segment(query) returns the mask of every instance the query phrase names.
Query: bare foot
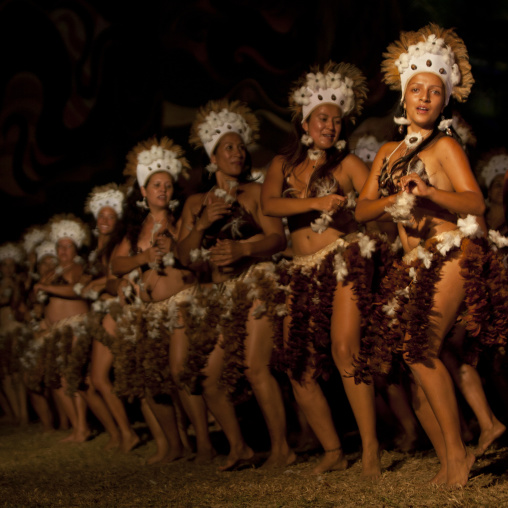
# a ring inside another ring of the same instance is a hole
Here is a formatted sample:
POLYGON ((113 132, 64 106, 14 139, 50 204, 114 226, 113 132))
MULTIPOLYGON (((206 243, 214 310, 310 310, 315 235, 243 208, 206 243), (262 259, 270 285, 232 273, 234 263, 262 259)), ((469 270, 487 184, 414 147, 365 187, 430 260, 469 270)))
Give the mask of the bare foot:
POLYGON ((429 482, 430 484, 435 485, 444 485, 446 482, 447 474, 447 470, 446 466, 441 466, 440 470, 439 471, 429 482))
POLYGON ((211 448, 210 449, 206 449, 197 451, 194 459, 194 463, 197 464, 203 464, 203 465, 211 463, 216 455, 215 451, 211 448))
POLYGON ((185 455, 183 449, 178 450, 174 450, 168 449, 165 453, 159 452, 147 459, 146 463, 147 465, 158 464, 166 464, 175 461, 184 457, 185 455))
POLYGON ((259 469, 273 469, 282 467, 286 467, 294 463, 296 459, 296 454, 292 450, 288 449, 285 453, 276 453, 272 452, 268 458, 259 469))
POLYGON ((448 487, 455 488, 461 488, 465 486, 468 480, 469 474, 471 468, 474 463, 476 457, 471 451, 467 449, 464 457, 460 460, 453 462, 448 463, 447 475, 447 479, 446 483, 448 487))
POLYGON ((75 438, 74 431, 66 437, 60 440, 60 442, 64 443, 69 442, 75 442, 75 438))
POLYGON ((490 447, 493 442, 503 434, 506 430, 506 426, 494 417, 494 422, 492 427, 481 432, 478 443, 478 445, 475 451, 475 456, 480 456, 490 447))
POLYGON ((345 470, 348 466, 348 462, 343 453, 342 448, 339 448, 334 450, 326 451, 325 452, 322 457, 318 464, 314 467, 310 473, 310 475, 319 475, 328 471, 345 470))
POLYGON ((120 436, 114 436, 116 437, 111 436, 109 442, 105 445, 103 449, 106 451, 117 449, 120 445, 121 439, 120 441, 120 436))
POLYGON ((395 446, 397 450, 403 453, 407 453, 411 452, 415 450, 418 442, 418 435, 415 431, 414 433, 410 432, 406 432, 397 437, 394 442, 395 446))
POLYGON ((89 439, 91 435, 91 431, 88 429, 76 432, 74 442, 79 443, 83 443, 89 440, 89 439))
POLYGON ((381 477, 381 473, 380 452, 378 448, 370 450, 363 450, 362 455, 362 477, 369 480, 373 481, 377 481, 381 477))
POLYGON ((219 467, 219 471, 229 471, 239 466, 242 461, 245 461, 253 458, 254 452, 251 448, 245 445, 239 450, 232 450, 228 456, 224 465, 219 467))
POLYGON ((121 444, 119 448, 120 451, 124 453, 128 453, 140 443, 140 439, 138 435, 133 431, 132 432, 129 437, 123 438, 121 444))

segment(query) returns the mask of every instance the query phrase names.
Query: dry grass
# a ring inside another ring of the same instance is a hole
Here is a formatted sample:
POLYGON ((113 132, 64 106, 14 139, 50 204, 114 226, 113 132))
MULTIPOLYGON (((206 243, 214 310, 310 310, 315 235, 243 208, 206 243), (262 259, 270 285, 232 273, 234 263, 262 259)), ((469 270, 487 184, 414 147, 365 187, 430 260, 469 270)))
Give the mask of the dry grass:
POLYGON ((503 443, 475 463, 469 483, 464 489, 454 491, 428 486, 425 482, 437 471, 437 461, 432 451, 424 451, 411 455, 385 451, 382 458, 383 474, 378 483, 362 482, 358 451, 347 456, 352 466, 345 471, 329 473, 316 477, 306 476, 319 454, 301 455, 299 463, 285 469, 269 472, 252 467, 238 471, 223 473, 217 471, 221 456, 211 466, 197 465, 188 459, 157 466, 144 466, 145 460, 155 452, 154 444, 142 424, 136 424, 138 433, 144 438, 144 444, 127 455, 102 451, 108 439, 104 432, 85 444, 60 443, 64 433, 42 434, 38 423, 32 423, 24 428, 4 424, 0 425, 0 506, 11 507, 97 507, 155 507, 164 506, 187 507, 219 507, 228 506, 251 507, 380 507, 493 506, 499 507, 508 505, 508 447, 503 443))

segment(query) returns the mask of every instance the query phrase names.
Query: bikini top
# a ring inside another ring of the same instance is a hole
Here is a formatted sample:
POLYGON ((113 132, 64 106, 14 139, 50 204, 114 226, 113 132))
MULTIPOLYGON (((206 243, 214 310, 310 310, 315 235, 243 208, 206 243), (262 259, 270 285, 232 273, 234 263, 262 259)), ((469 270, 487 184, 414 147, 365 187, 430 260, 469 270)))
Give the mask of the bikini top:
MULTIPOLYGON (((208 249, 217 243, 217 240, 238 240, 247 239, 263 232, 262 228, 256 222, 251 214, 241 206, 236 199, 231 205, 231 209, 229 214, 213 223, 204 233, 201 246, 206 249, 208 249)), ((206 196, 196 217, 198 218, 203 213, 205 206, 206 196)))
MULTIPOLYGON (((311 227, 311 224, 321 217, 321 211, 313 210, 305 212, 287 216, 287 225, 290 232, 292 233, 300 229, 311 227)), ((341 231, 349 230, 347 224, 355 220, 354 219, 351 213, 336 213, 333 217, 334 220, 330 223, 328 227, 341 231)), ((285 197, 299 199, 296 195, 295 189, 290 187, 289 182, 284 178, 283 195, 285 197)), ((307 197, 313 197, 319 194, 319 183, 314 182, 311 188, 307 190, 307 197)), ((344 195, 343 191, 337 182, 334 179, 333 188, 333 194, 344 195)))
POLYGON ((392 171, 393 168, 389 168, 389 162, 392 156, 404 142, 404 139, 383 161, 383 162, 380 174, 378 178, 378 185, 381 195, 386 196, 397 194, 399 191, 398 183, 401 177, 413 173, 418 174, 423 181, 429 186, 431 185, 424 163, 417 155, 407 162, 405 167, 403 167, 395 172, 392 171))

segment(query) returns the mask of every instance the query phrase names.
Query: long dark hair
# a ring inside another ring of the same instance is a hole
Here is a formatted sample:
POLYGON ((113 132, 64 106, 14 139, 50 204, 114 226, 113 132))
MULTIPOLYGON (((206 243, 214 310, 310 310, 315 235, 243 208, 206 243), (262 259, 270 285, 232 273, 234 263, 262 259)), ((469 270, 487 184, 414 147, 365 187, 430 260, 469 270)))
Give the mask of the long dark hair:
MULTIPOLYGON (((203 168, 201 172, 201 181, 199 187, 198 192, 206 193, 217 184, 216 174, 208 171, 205 167, 210 163, 210 159, 204 149, 200 149, 202 153, 201 156, 201 167, 203 168)), ((248 149, 246 147, 245 154, 246 152, 244 166, 238 178, 238 183, 246 183, 254 181, 254 180, 251 174, 252 164, 252 158, 248 149)), ((214 154, 219 144, 218 142, 212 154, 214 154)))
MULTIPOLYGON (((293 126, 293 130, 286 145, 280 150, 279 154, 284 160, 282 169, 285 177, 289 176, 294 169, 306 159, 307 155, 308 147, 302 144, 301 138, 304 133, 300 116, 295 116, 292 120, 293 126)), ((349 127, 348 123, 343 118, 339 140, 346 140, 346 146, 341 151, 334 147, 326 150, 326 160, 311 176, 309 183, 309 190, 314 182, 324 179, 330 179, 332 172, 346 157, 350 152, 346 137, 349 127)))
MULTIPOLYGON (((438 128, 440 120, 437 120, 431 133, 424 141, 416 146, 414 150, 410 151, 399 158, 394 162, 388 176, 385 170, 389 163, 388 159, 384 162, 380 177, 379 183, 380 188, 387 188, 394 180, 398 180, 408 173, 411 161, 421 152, 427 148, 439 135, 446 135, 438 128), (383 175, 385 176, 383 180, 380 179, 383 175)), ((462 146, 462 141, 451 124, 448 129, 454 139, 462 146)), ((443 111, 442 118, 451 117, 451 109, 448 104, 443 111)), ((403 115, 404 111, 402 103, 399 103, 395 116, 399 117, 403 115)), ((397 190, 394 187, 387 190, 391 193, 397 190)), ((403 140, 404 134, 399 137, 403 140)))
MULTIPOLYGON (((136 249, 140 233, 144 222, 149 211, 145 208, 138 205, 143 202, 143 197, 137 181, 133 181, 130 189, 127 193, 127 197, 125 201, 123 220, 124 225, 122 238, 126 237, 130 244, 132 250, 136 249)), ((172 200, 178 200, 180 204, 173 210, 169 210, 169 215, 175 223, 181 215, 183 204, 183 192, 179 184, 172 177, 173 183, 173 191, 172 200)))

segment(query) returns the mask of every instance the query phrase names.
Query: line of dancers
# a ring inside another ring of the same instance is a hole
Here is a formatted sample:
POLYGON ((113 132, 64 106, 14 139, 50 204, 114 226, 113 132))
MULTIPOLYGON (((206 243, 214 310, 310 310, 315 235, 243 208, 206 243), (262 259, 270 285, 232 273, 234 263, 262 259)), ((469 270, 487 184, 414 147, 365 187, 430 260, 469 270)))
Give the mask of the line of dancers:
POLYGON ((216 456, 210 433, 211 416, 227 440, 230 450, 218 469, 227 471, 254 459, 257 451, 247 444, 236 409, 239 403, 254 398, 266 425, 271 447, 262 468, 289 467, 298 457, 288 438, 286 387, 290 389, 302 433, 316 439, 323 453, 310 472, 314 475, 349 467, 324 386, 337 372, 360 434, 362 474, 371 480, 381 477, 381 446, 378 434, 379 398, 386 401, 401 430, 401 448, 412 450, 421 424, 441 463, 430 483, 465 486, 476 455, 483 453, 507 429, 490 408, 476 365, 485 350, 503 354, 508 330, 506 246, 508 242, 499 189, 508 161, 506 153, 493 153, 480 165, 480 179, 471 168, 456 121, 450 114, 450 99, 465 102, 473 83, 466 47, 455 31, 431 24, 413 32, 406 32, 385 51, 382 67, 387 85, 401 92, 396 121, 399 141, 385 135, 382 143, 366 136, 352 146, 350 135, 368 96, 367 79, 355 65, 344 62, 313 66, 296 81, 289 92, 289 106, 293 114, 293 134, 260 178, 256 177, 248 147, 259 135, 259 121, 246 103, 224 99, 214 100, 200 108, 190 129, 189 146, 203 153, 202 182, 190 196, 183 193, 184 183, 193 173, 182 148, 166 137, 142 140, 127 154, 123 180, 92 188, 80 216, 64 212, 26 230, 19 241, 1 245, 1 408, 19 422, 28 422, 27 398, 46 429, 53 429, 56 409, 61 427, 69 426, 68 442, 86 442, 92 435, 87 413, 90 409, 109 436, 107 447, 127 453, 141 443, 125 405, 137 400, 157 447, 148 463, 165 463, 191 456, 196 463, 209 463, 216 456), (456 389, 460 391, 477 419, 480 431, 475 451, 465 446, 456 389), (490 190, 488 210, 479 181, 490 190))

